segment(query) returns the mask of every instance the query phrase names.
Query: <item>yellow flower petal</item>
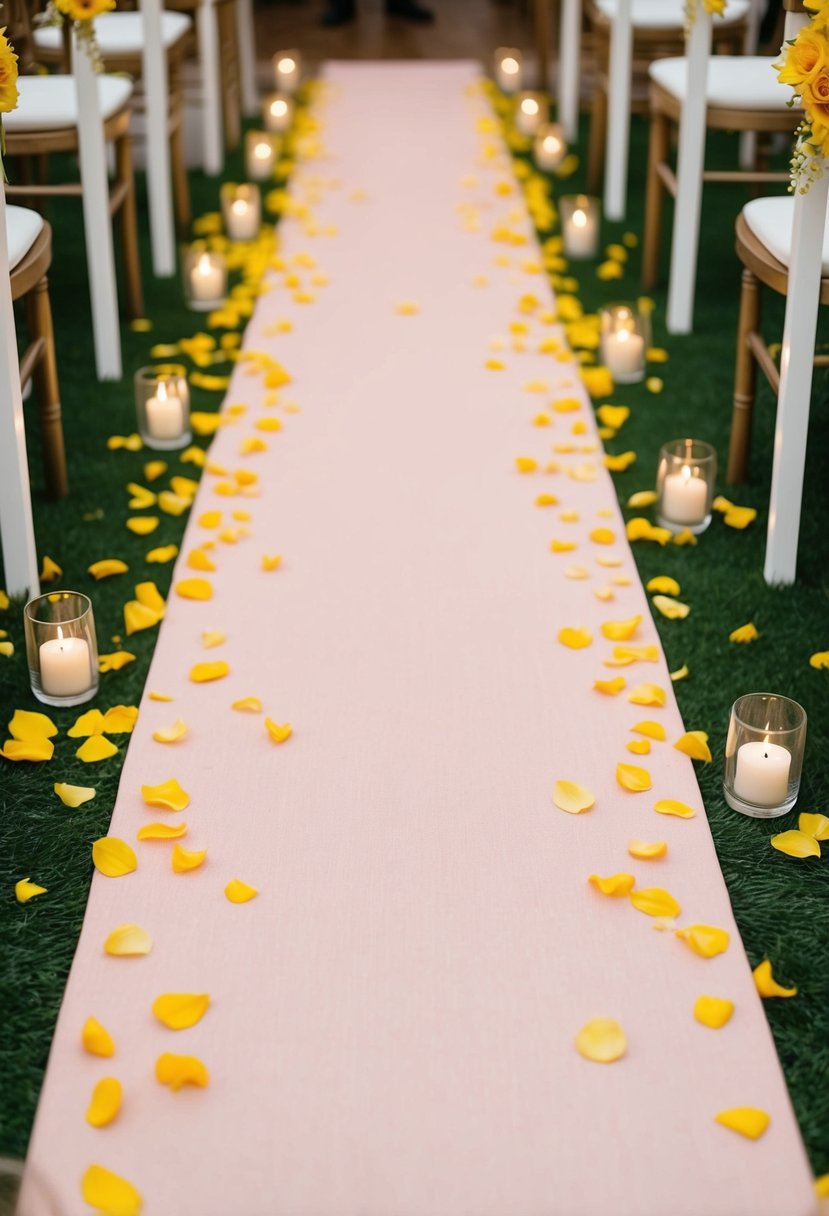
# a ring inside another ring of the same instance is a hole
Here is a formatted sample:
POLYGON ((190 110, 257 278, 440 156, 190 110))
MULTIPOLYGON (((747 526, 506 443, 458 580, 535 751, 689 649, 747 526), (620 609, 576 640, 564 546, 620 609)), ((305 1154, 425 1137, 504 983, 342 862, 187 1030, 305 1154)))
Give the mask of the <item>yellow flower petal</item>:
POLYGON ((275 417, 266 417, 260 419, 254 423, 257 430, 267 433, 278 432, 284 428, 280 419, 275 417))
POLYGON ((629 451, 616 455, 605 455, 603 459, 604 466, 611 472, 625 472, 636 460, 638 455, 633 451, 629 451))
POLYGON ((665 691, 658 685, 645 683, 635 686, 628 695, 628 701, 633 704, 645 706, 664 706, 666 698, 665 691))
POLYGON ((164 616, 166 606, 164 598, 153 581, 144 581, 135 586, 136 600, 144 606, 157 614, 160 618, 164 616))
POLYGON ((119 559, 104 559, 96 562, 88 567, 88 572, 98 581, 111 576, 127 572, 128 568, 127 564, 119 559))
POLYGON ((680 594, 680 585, 674 578, 667 576, 656 576, 648 581, 646 588, 649 593, 659 593, 671 596, 676 596, 680 594))
POLYGON ((123 608, 126 634, 131 637, 134 633, 153 627, 160 622, 161 614, 136 600, 126 602, 123 608))
POLYGON ((168 993, 158 997, 153 1004, 152 1011, 155 1017, 169 1029, 178 1030, 189 1028, 197 1024, 208 1010, 210 1003, 209 994, 180 994, 168 993))
POLYGON ((816 1177, 814 1184, 815 1195, 819 1198, 829 1198, 829 1173, 816 1177))
POLYGON ((152 733, 152 738, 156 741, 166 744, 178 742, 186 736, 188 728, 186 723, 181 719, 177 719, 175 723, 171 726, 166 728, 160 728, 152 733))
POLYGON ((15 762, 25 761, 42 762, 50 760, 54 752, 54 744, 47 738, 35 738, 30 740, 22 741, 12 739, 5 742, 0 752, 5 759, 15 762))
POLYGON ((639 491, 631 495, 627 501, 627 507, 633 509, 644 509, 654 504, 657 500, 657 495, 655 491, 639 491))
POLYGON ((631 856, 640 860, 655 860, 663 858, 667 853, 668 849, 667 842, 663 841, 649 842, 639 839, 633 838, 628 843, 628 851, 631 856))
POLYGON ((216 510, 204 512, 199 516, 197 521, 200 526, 206 529, 210 530, 218 528, 221 524, 222 518, 222 513, 216 510))
POLYGON ((50 583, 63 576, 63 570, 52 558, 45 554, 42 560, 42 566, 39 578, 41 583, 50 583))
POLYGON ((193 1056, 164 1053, 156 1061, 155 1072, 156 1078, 161 1084, 169 1086, 174 1092, 186 1085, 191 1085, 204 1088, 209 1085, 209 1073, 202 1061, 193 1056))
POLYGON ((11 657, 14 653, 14 646, 12 642, 8 641, 2 641, 0 644, 0 654, 4 657, 11 657))
POLYGON ((822 652, 817 652, 811 655, 809 661, 811 667, 817 670, 825 669, 829 668, 829 650, 822 652))
POLYGON ((188 825, 181 822, 175 825, 155 822, 145 825, 139 829, 136 838, 140 841, 171 840, 180 839, 187 833, 188 825))
POLYGON ((145 956, 152 950, 153 941, 149 933, 136 924, 124 924, 113 930, 107 937, 104 943, 104 952, 110 955, 122 957, 145 956))
POLYGON ((285 742, 293 734, 293 729, 290 722, 282 725, 275 723, 271 718, 266 717, 264 723, 266 730, 273 741, 278 744, 285 742))
POLYGON ((66 806, 75 808, 93 799, 96 794, 95 788, 77 786, 64 783, 56 783, 53 788, 55 793, 66 806))
POLYGON ((753 623, 750 622, 732 631, 729 635, 729 642, 743 644, 752 642, 760 636, 756 628, 753 623))
POLYGON ((157 498, 155 493, 136 483, 131 482, 127 486, 127 490, 132 496, 129 500, 128 505, 130 509, 139 510, 147 509, 155 505, 157 498))
POLYGON ((628 407, 608 404, 603 404, 597 409, 596 413, 597 417, 602 424, 615 430, 620 429, 630 416, 630 411, 628 407))
POLYGON ((801 859, 811 856, 821 856, 821 851, 819 843, 813 836, 798 830, 789 830, 772 837, 770 841, 773 848, 789 856, 801 859))
POLYGON ((708 744, 708 733, 701 731, 690 731, 683 734, 674 744, 674 748, 696 760, 711 762, 712 756, 708 744))
POLYGON ((756 988, 761 997, 766 998, 778 997, 783 998, 790 998, 796 996, 798 991, 797 987, 786 988, 777 983, 772 974, 772 963, 768 960, 763 960, 753 971, 756 988))
POLYGON ((99 672, 103 674, 112 671, 118 671, 128 664, 135 661, 136 657, 134 654, 120 649, 119 651, 108 654, 99 654, 98 659, 99 672))
POLYGON ((609 621, 602 624, 601 629, 602 635, 607 639, 613 641, 622 641, 629 640, 635 633, 641 621, 641 616, 637 615, 626 620, 616 621, 609 621))
POLYGON ((591 810, 595 803, 595 796, 589 789, 577 783, 567 780, 558 780, 555 784, 553 794, 553 801, 556 807, 570 814, 578 814, 591 810))
POLYGON ((577 547, 577 543, 573 541, 561 541, 554 538, 550 543, 550 551, 556 553, 573 552, 577 547))
POLYGON ((118 748, 108 739, 101 735, 95 735, 87 739, 76 752, 76 756, 85 763, 98 762, 109 758, 118 753, 118 748))
POLYGON ((115 1043, 109 1032, 93 1017, 88 1017, 82 1029, 81 1040, 83 1048, 88 1054, 108 1058, 115 1054, 115 1043))
POLYGON ((232 703, 231 708, 238 711, 243 712, 259 713, 263 710, 261 700, 257 697, 248 697, 236 701, 232 703))
POLYGON ((119 436, 115 435, 111 436, 107 439, 107 446, 109 450, 123 449, 134 452, 140 451, 143 447, 143 443, 139 434, 134 433, 127 436, 119 436))
POLYGON ((606 681, 600 680, 594 681, 593 689, 605 695, 615 696, 626 687, 626 680, 622 676, 606 681))
POLYGON ((229 881, 224 892, 226 897, 231 903, 238 904, 246 903, 254 898, 258 895, 257 889, 237 879, 229 881))
POLYGON ((623 1030, 617 1021, 598 1017, 584 1025, 576 1037, 575 1044, 578 1051, 585 1059, 595 1062, 606 1063, 614 1062, 625 1055, 627 1048, 627 1041, 623 1030))
POLYGON ((564 572, 566 578, 576 581, 589 579, 590 575, 586 567, 579 565, 571 565, 566 568, 564 572))
POLYGON ((281 566, 282 560, 282 556, 278 554, 276 555, 263 555, 261 561, 262 570, 266 572, 277 570, 281 566))
POLYGON ((518 472, 524 474, 536 472, 538 468, 538 463, 534 458, 520 456, 515 458, 515 465, 518 472))
POLYGON ((227 639, 224 633, 217 631, 203 631, 201 635, 202 644, 205 649, 214 648, 225 643, 227 639))
POLYGON ((689 666, 685 663, 682 667, 674 671, 670 672, 670 678, 673 683, 686 679, 690 673, 689 666))
POLYGON ((571 649, 577 650, 585 648, 591 645, 592 641, 592 636, 588 630, 584 628, 571 628, 567 627, 560 630, 557 636, 560 643, 565 646, 571 649))
POLYGON ((734 1003, 727 999, 703 995, 697 998, 692 1012, 696 1020, 708 1028, 719 1029, 726 1025, 733 1015, 734 1009, 734 1003))
POLYGON ((643 517, 634 517, 626 524, 626 534, 629 541, 633 542, 639 540, 651 541, 663 546, 669 543, 673 538, 673 533, 668 529, 655 526, 643 517))
POLYGON ((690 614, 690 606, 668 596, 658 594, 653 596, 652 603, 657 610, 662 615, 668 619, 684 619, 690 614))
POLYGON ((91 1100, 85 1116, 87 1122, 94 1127, 100 1128, 108 1125, 116 1118, 120 1110, 122 1102, 122 1086, 116 1077, 105 1077, 98 1081, 93 1090, 91 1100))
POLYGON ((733 506, 726 511, 723 517, 724 523, 731 528, 739 530, 743 530, 756 519, 757 515, 756 509, 745 507, 733 506))
POLYGON ((646 755, 650 753, 651 749, 651 745, 648 739, 630 741, 626 744, 626 748, 631 754, 640 755, 646 755))
POLYGON ((158 460, 147 462, 144 466, 144 475, 147 481, 152 481, 156 480, 166 472, 168 466, 166 462, 158 460))
POLYGON ((180 785, 176 779, 170 779, 155 786, 141 785, 141 795, 146 806, 159 808, 177 812, 185 809, 190 803, 190 796, 180 785))
POLYGON ((187 873, 200 867, 206 859, 208 849, 200 850, 188 850, 177 844, 173 848, 171 856, 171 865, 174 873, 187 873))
POLYGON ((673 544, 679 546, 695 546, 699 543, 696 535, 686 528, 673 535, 673 544))
POLYGON ((727 950, 730 942, 729 934, 724 930, 718 927, 702 924, 696 924, 674 931, 676 937, 685 942, 688 947, 696 954, 704 958, 711 958, 723 953, 727 950))
POLYGON ((81 714, 66 734, 71 738, 86 738, 103 733, 104 715, 96 707, 81 714))
POLYGON ((126 527, 136 535, 143 536, 150 535, 158 526, 161 520, 156 516, 133 516, 126 520, 126 527))
POLYGON ((654 807, 655 811, 660 814, 682 818, 689 818, 694 817, 696 813, 693 808, 681 801, 669 799, 664 799, 657 802, 654 807))
POLYGON ((633 875, 626 873, 618 873, 606 877, 602 877, 596 874, 591 874, 588 878, 588 883, 605 896, 618 897, 628 896, 635 886, 635 879, 633 875))
POLYGON ((818 814, 800 813, 798 821, 798 826, 800 831, 810 836, 819 841, 829 840, 829 817, 822 814, 818 814))
POLYGON ((94 1164, 87 1168, 82 1178, 81 1189, 84 1202, 94 1209, 98 1216, 140 1216, 143 1204, 142 1197, 138 1191, 129 1181, 100 1165, 94 1164))
POLYGON ((103 718, 101 731, 105 734, 132 733, 138 714, 138 708, 134 706, 119 705, 109 708, 103 718))
MULTIPOLYGON (((191 569, 206 572, 215 572, 217 568, 215 564, 209 556, 201 549, 195 549, 189 553, 185 564, 191 569)), ((195 581, 203 581, 201 580, 192 580, 195 581)))
POLYGON ((17 709, 8 725, 9 732, 13 739, 23 742, 54 738, 58 733, 58 728, 46 714, 40 712, 17 709))
POLYGON ((92 847, 92 859, 96 869, 102 874, 108 877, 120 877, 133 872, 137 867, 137 858, 131 847, 125 842, 119 838, 106 836, 94 841, 92 847))
POLYGON ((609 545, 615 543, 615 534, 610 528, 601 527, 593 530, 589 533, 589 539, 594 543, 604 545, 609 545))
POLYGON ((173 560, 178 554, 178 546, 174 544, 155 548, 151 550, 146 554, 145 561, 152 564, 155 563, 159 564, 166 563, 173 560))
POLYGON ((746 1107, 737 1107, 719 1112, 714 1118, 717 1123, 751 1140, 757 1140, 764 1134, 771 1122, 770 1117, 766 1112, 758 1108, 746 1107))
POLYGON ((155 691, 148 691, 148 699, 158 702, 171 702, 174 698, 170 695, 155 691))
POLYGON ((211 662, 204 662, 195 664, 191 669, 189 675, 190 680, 197 683, 208 682, 222 678, 228 675, 230 670, 228 663, 222 660, 211 662))
POLYGON ((43 887, 31 882, 29 877, 18 881, 15 885, 15 895, 17 902, 22 904, 39 895, 47 892, 47 888, 43 887))
POLYGON ((616 767, 616 776, 618 784, 623 788, 632 792, 643 792, 649 790, 652 784, 650 774, 644 769, 637 766, 620 763, 616 767))
POLYGON ((632 732, 641 734, 649 738, 659 741, 665 741, 667 738, 667 733, 664 726, 660 723, 655 721, 646 720, 636 724, 630 728, 632 732))
POLYGON ((632 905, 641 912, 652 917, 673 918, 680 914, 681 908, 675 898, 667 891, 661 888, 647 888, 632 892, 629 897, 632 905))
POLYGON ((190 578, 178 581, 175 586, 176 593, 181 597, 186 599, 204 601, 210 600, 213 595, 213 589, 208 580, 201 578, 190 578))

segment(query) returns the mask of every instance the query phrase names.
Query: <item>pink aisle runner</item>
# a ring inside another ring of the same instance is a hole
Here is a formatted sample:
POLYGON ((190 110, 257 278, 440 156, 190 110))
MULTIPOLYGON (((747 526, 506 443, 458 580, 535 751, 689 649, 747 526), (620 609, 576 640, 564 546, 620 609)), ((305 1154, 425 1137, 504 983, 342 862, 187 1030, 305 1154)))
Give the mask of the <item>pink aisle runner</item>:
POLYGON ((261 498, 220 498, 206 474, 189 522, 175 581, 189 576, 185 556, 212 535, 197 522, 206 510, 250 510, 250 537, 215 547, 210 603, 170 597, 147 687, 175 697, 171 705, 144 698, 110 829, 138 850, 138 871, 117 880, 97 875, 57 1029, 30 1158, 59 1196, 61 1216, 86 1213, 78 1181, 93 1161, 126 1177, 143 1193, 145 1216, 808 1216, 812 1182, 763 1011, 735 927, 689 759, 670 746, 683 731, 664 661, 621 669, 629 688, 615 698, 592 691, 593 680, 614 677, 600 624, 642 614, 636 645, 658 641, 573 365, 537 352, 551 300, 543 276, 526 271, 539 248, 492 242, 495 226, 531 231, 505 155, 494 155, 473 64, 332 65, 321 115, 326 156, 303 165, 293 190, 310 208, 283 223, 280 252, 316 301, 300 303, 278 273, 247 330, 246 346, 278 357, 294 379, 271 408, 261 379, 237 370, 226 404, 247 404, 217 436, 211 458, 260 473, 261 498), (640 887, 665 886, 683 906, 676 923, 721 925, 733 936, 727 954, 705 960, 626 901, 599 895, 587 875, 631 871, 640 887), (135 842, 141 824, 165 818, 190 824, 185 846, 210 850, 203 868, 182 876, 170 871, 170 844, 135 842), (578 1029, 594 1017, 616 1018, 628 1036, 628 1055, 610 1066, 587 1062, 573 1047, 578 1029), (210 993, 211 1007, 196 1027, 175 1033, 154 1020, 150 1005, 163 992, 210 993), (195 1054, 210 1068, 211 1087, 170 1092, 153 1078, 161 1052, 195 1054), (83 1121, 93 1083, 110 1074, 124 1083, 120 1118, 100 1131, 83 1121), (140 923, 155 939, 148 957, 118 960, 102 953, 105 936, 122 922, 140 923), (752 1143, 713 1121, 719 1110, 756 1106, 772 1115, 765 1137, 752 1143), (192 802, 180 815, 144 808, 139 787, 177 777, 192 802), (556 780, 580 781, 596 794, 595 809, 573 817, 552 805, 556 780), (717 1032, 693 1020, 694 1001, 704 992, 735 1001, 734 1019, 717 1032), (91 1014, 115 1036, 116 1056, 99 1060, 80 1050, 80 1029, 91 1014), (665 723, 668 739, 643 758, 626 752, 632 726, 647 717, 665 723), (294 736, 277 746, 258 715, 231 711, 231 702, 251 695, 294 736), (653 790, 629 794, 614 779, 617 761, 647 767, 653 790), (636 862, 626 852, 630 837, 669 842, 664 861, 636 862), (643 710, 625 698, 642 681, 667 689, 666 707, 643 710), (205 685, 187 679, 196 661, 227 660, 230 676, 205 685), (190 727, 185 741, 165 747, 150 736, 180 716, 190 727), (680 799, 698 810, 689 821, 654 814, 657 799, 680 799), (562 627, 588 628, 593 645, 575 652, 556 641, 562 627), (233 906, 222 893, 233 877, 257 887, 257 899, 233 906), (559 472, 518 475, 515 457, 558 462, 559 472), (265 436, 269 451, 239 457, 241 442, 265 436), (226 632, 226 644, 205 652, 202 630, 226 632), (262 572, 262 553, 284 555, 280 570, 262 572), (576 395, 579 412, 557 413, 550 404, 576 395), (553 537, 578 542, 573 553, 550 553, 553 537), (588 539, 598 526, 616 533, 610 547, 588 539), (256 421, 279 416, 283 431, 262 434, 256 421), (539 493, 556 494, 559 506, 536 508, 539 493), (518 311, 527 292, 540 297, 540 308, 518 311), (530 424, 545 409, 553 426, 530 424), (565 576, 578 563, 588 578, 565 576))

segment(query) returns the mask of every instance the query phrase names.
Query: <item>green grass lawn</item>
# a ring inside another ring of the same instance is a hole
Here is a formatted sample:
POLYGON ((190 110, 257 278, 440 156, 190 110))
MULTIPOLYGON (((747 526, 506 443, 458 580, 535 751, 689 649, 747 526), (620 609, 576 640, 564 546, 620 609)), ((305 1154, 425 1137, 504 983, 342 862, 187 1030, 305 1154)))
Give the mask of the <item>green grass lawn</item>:
MULTIPOLYGON (((774 418, 774 401, 765 386, 760 391, 749 481, 728 496, 759 511, 757 520, 743 533, 726 528, 718 516, 696 548, 633 545, 642 578, 665 573, 677 578, 692 614, 684 621, 656 620, 672 670, 687 662, 691 675, 674 687, 687 727, 709 731, 714 761, 697 771, 723 872, 752 965, 771 957, 777 979, 799 987, 797 999, 766 1002, 766 1008, 815 1173, 829 1172, 829 1092, 825 1083, 829 1061, 829 859, 794 861, 769 848, 772 833, 796 825, 797 812, 771 825, 729 811, 721 795, 722 755, 730 703, 746 691, 774 691, 796 698, 809 713, 809 732, 799 810, 825 811, 829 805, 829 672, 810 668, 809 654, 829 648, 829 507, 822 464, 829 446, 829 402, 822 373, 814 392, 797 585, 787 589, 768 588, 762 578, 774 418), (752 620, 761 638, 747 647, 729 643, 729 631, 752 620)), ((152 333, 123 332, 125 377, 120 383, 96 384, 78 207, 65 200, 49 214, 55 232, 55 260, 51 280, 71 487, 70 497, 57 504, 45 499, 33 405, 27 422, 39 554, 49 553, 64 568, 63 584, 93 595, 101 651, 118 649, 109 639, 123 634, 122 606, 139 580, 154 579, 166 594, 171 568, 143 562, 149 548, 180 540, 185 518, 166 517, 151 538, 134 537, 125 527, 128 481, 144 483, 143 464, 157 454, 107 451, 106 438, 134 431, 131 373, 149 360, 150 346, 196 333, 204 320, 185 311, 178 281, 153 281, 144 245, 145 285, 152 333), (90 562, 113 555, 128 561, 129 574, 97 584, 85 572, 90 562)), ((0 1152, 21 1156, 25 1151, 52 1032, 84 911, 91 874, 89 843, 107 832, 127 736, 119 756, 92 769, 74 758, 75 744, 61 733, 51 764, 0 767, 0 1000, 4 1029, 0 1046, 0 1152), (63 807, 51 790, 56 780, 97 786, 97 798, 74 812, 63 807), (50 893, 21 907, 14 898, 14 882, 28 874, 50 893)), ((739 188, 710 187, 705 198, 696 331, 692 337, 668 338, 663 327, 665 292, 656 292, 655 343, 669 349, 670 361, 652 370, 664 378, 664 391, 656 396, 641 386, 617 390, 612 402, 631 406, 631 416, 609 451, 636 450, 637 464, 615 479, 620 500, 653 484, 658 448, 667 439, 690 435, 713 442, 724 465, 729 430, 740 269, 733 251, 733 222, 746 196, 739 188)), ((13 659, 0 659, 0 712, 6 722, 16 707, 36 708, 29 692, 20 614, 16 603, 0 619, 17 647, 13 659)), ((103 678, 98 706, 138 702, 152 650, 155 630, 123 640, 138 661, 103 678)), ((593 266, 574 267, 587 310, 613 299, 639 296, 638 252, 633 250, 624 282, 601 283, 593 266)), ((603 228, 606 243, 641 228, 645 154, 644 127, 637 122, 633 138, 629 222, 603 228)), ((217 207, 218 183, 192 174, 195 213, 217 207)), ((770 334, 782 335, 782 302, 770 300, 766 320, 770 334)), ((196 408, 217 408, 221 394, 195 392, 196 408)), ((170 474, 198 475, 173 454, 167 456, 170 474)), ((80 711, 51 712, 63 733, 80 711)), ((734 141, 723 139, 715 153, 730 156, 734 141)), ((227 177, 240 173, 238 161, 229 161, 227 177)), ((570 192, 579 176, 554 190, 570 192)))

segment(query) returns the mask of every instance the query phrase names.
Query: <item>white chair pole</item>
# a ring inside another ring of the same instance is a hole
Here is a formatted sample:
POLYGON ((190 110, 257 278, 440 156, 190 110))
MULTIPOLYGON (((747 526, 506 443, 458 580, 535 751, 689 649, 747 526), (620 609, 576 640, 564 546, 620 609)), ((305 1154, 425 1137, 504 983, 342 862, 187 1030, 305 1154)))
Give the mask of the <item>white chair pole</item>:
POLYGON ((674 215, 667 315, 667 327, 670 333, 687 334, 692 331, 705 154, 707 99, 707 77, 712 38, 712 18, 701 2, 696 7, 696 18, 688 40, 686 56, 688 76, 680 121, 677 174, 677 194, 674 215))
POLYGON ((242 111, 248 117, 256 117, 259 113, 259 97, 256 80, 256 62, 253 9, 253 0, 236 0, 236 17, 242 111))
POLYGON ((807 193, 795 195, 793 236, 781 361, 781 375, 776 418, 772 480, 764 575, 768 584, 792 584, 795 579, 803 484, 821 277, 821 256, 829 190, 829 177, 825 171, 807 193))
POLYGON ((100 380, 120 379, 122 374, 119 315, 113 247, 105 142, 97 79, 88 54, 73 32, 73 71, 77 95, 79 153, 84 223, 92 310, 93 333, 97 373, 100 380))
POLYGON ((167 60, 162 38, 161 0, 141 0, 143 35, 142 55, 146 120, 147 155, 146 166, 153 273, 159 277, 172 277, 176 268, 168 119, 169 110, 167 60))
POLYGON ((213 0, 200 0, 196 15, 196 20, 201 91, 203 134, 203 168, 205 173, 216 177, 222 172, 224 164, 223 127, 222 121, 218 27, 217 15, 213 0))
POLYGON ((580 66, 582 5, 581 0, 561 0, 558 78, 558 121, 562 125, 568 142, 573 143, 578 139, 578 128, 580 93, 580 66))
POLYGON ((22 400, 20 387, 18 353, 11 293, 7 242, 5 192, 0 186, 0 538, 7 591, 13 595, 39 595, 38 569, 33 526, 22 400))
POLYGON ((633 43, 632 16, 632 0, 618 0, 616 13, 612 21, 611 32, 608 95, 608 116, 606 154, 605 211, 607 218, 617 221, 625 219, 628 178, 629 145, 631 112, 632 47, 633 43))

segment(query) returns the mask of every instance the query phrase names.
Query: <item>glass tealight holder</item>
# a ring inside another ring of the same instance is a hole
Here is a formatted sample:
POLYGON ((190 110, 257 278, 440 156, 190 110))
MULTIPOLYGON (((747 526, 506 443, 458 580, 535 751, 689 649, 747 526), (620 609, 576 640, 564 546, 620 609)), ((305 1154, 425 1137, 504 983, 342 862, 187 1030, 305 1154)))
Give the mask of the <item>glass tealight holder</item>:
POLYGON ((589 260, 597 258, 600 234, 600 204, 597 198, 584 195, 562 196, 559 203, 564 251, 564 256, 571 260, 589 260))
POLYGON ((226 233, 231 240, 242 241, 250 241, 258 236, 261 220, 261 198, 258 186, 251 184, 223 183, 220 192, 221 209, 226 233))
POLYGON ((292 98, 278 91, 267 96, 263 101, 262 118, 264 128, 269 131, 280 133, 289 129, 293 120, 294 110, 294 104, 292 98))
POLYGON ((521 52, 518 48, 502 47, 496 50, 494 58, 494 75, 497 86, 505 93, 510 94, 518 92, 521 88, 523 76, 523 61, 521 52))
POLYGON ((717 470, 716 450, 707 443, 693 439, 679 439, 666 444, 661 448, 657 472, 657 517, 659 525, 675 532, 687 530, 694 534, 701 534, 710 525, 717 470))
POLYGON ((731 808, 745 815, 758 818, 776 818, 785 814, 793 807, 798 797, 806 735, 807 716, 800 704, 786 697, 767 693, 754 693, 741 696, 732 706, 725 751, 723 788, 726 801, 731 808))
POLYGON ((600 349, 601 361, 610 371, 617 384, 631 384, 640 382, 644 377, 647 339, 644 319, 635 303, 614 303, 600 308, 600 349))
POLYGON ((88 596, 72 591, 54 591, 32 599, 24 608, 24 629, 31 687, 35 697, 46 705, 71 707, 87 702, 97 694, 99 683, 97 642, 92 605, 88 596))
POLYGON ((518 94, 516 99, 515 116, 515 124, 518 131, 522 134, 529 136, 534 136, 547 118, 547 101, 541 93, 525 91, 518 94))
POLYGON ((541 171, 552 172, 560 166, 567 152, 567 144, 563 128, 558 123, 543 123, 537 131, 534 143, 534 157, 536 165, 541 171))
POLYGON ((299 87, 302 67, 300 52, 296 49, 277 51, 273 58, 273 64, 274 82, 277 90, 282 93, 293 95, 299 87))
POLYGON ((225 257, 221 252, 201 249, 189 249, 184 258, 183 271, 185 296, 188 307, 196 311, 209 311, 221 306, 227 296, 227 269, 225 257))
POLYGON ((183 448, 191 442, 189 395, 185 369, 182 365, 170 364, 141 367, 134 374, 135 405, 138 430, 146 446, 156 450, 173 450, 183 448))
POLYGON ((266 181, 273 178, 279 144, 278 140, 271 132, 248 131, 245 138, 245 164, 247 177, 253 181, 266 181))

